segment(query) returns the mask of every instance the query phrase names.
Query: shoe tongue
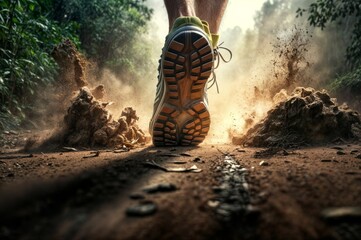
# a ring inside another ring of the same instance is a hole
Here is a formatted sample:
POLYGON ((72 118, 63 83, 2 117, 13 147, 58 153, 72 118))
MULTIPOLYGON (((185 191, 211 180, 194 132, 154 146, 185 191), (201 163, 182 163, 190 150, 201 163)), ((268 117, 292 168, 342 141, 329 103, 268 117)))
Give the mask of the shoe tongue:
POLYGON ((219 35, 215 34, 211 34, 210 29, 209 31, 209 26, 208 22, 204 21, 201 21, 198 17, 192 16, 189 16, 185 17, 180 17, 176 19, 172 27, 171 33, 172 32, 183 26, 187 25, 191 25, 196 26, 200 28, 205 32, 208 37, 209 40, 212 44, 213 48, 216 48, 218 41, 219 35))
POLYGON ((172 32, 181 27, 185 25, 195 25, 203 29, 203 25, 201 20, 197 17, 192 16, 186 17, 188 16, 184 16, 176 19, 173 25, 171 32, 172 32))

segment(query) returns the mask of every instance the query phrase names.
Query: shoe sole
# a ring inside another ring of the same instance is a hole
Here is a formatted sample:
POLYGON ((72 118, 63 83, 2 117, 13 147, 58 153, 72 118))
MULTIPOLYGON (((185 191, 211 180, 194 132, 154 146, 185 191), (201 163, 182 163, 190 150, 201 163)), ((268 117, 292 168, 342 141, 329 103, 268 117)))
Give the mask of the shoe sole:
POLYGON ((181 145, 185 146, 192 145, 197 145, 203 142, 209 130, 210 124, 210 116, 207 105, 204 99, 205 95, 205 88, 209 77, 212 71, 214 59, 214 54, 209 42, 206 37, 198 30, 186 30, 175 35, 164 49, 161 69, 163 76, 165 88, 163 97, 159 107, 160 111, 156 114, 153 126, 153 143, 157 146, 164 146, 181 145))

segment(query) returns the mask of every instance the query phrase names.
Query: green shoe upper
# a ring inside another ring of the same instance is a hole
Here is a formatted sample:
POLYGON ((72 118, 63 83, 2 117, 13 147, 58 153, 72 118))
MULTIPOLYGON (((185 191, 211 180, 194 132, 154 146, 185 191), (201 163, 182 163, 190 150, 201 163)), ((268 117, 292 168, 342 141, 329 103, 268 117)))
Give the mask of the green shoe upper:
POLYGON ((174 23, 170 32, 170 34, 175 31, 181 27, 189 25, 192 25, 198 27, 204 31, 208 37, 208 38, 212 45, 213 49, 217 47, 219 36, 218 34, 212 34, 209 29, 209 24, 205 21, 200 20, 198 17, 190 16, 186 16, 188 17, 180 17, 176 19, 174 23))

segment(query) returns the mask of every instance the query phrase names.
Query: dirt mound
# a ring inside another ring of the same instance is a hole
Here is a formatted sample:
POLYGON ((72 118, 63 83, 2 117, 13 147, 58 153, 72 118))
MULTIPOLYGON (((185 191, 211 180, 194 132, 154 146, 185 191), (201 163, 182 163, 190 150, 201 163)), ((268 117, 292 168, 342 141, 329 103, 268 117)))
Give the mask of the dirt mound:
POLYGON ((337 138, 348 139, 355 137, 354 126, 360 124, 360 118, 358 112, 351 110, 346 104, 338 105, 335 99, 330 97, 325 90, 320 91, 310 88, 297 87, 289 96, 284 90, 277 94, 274 99, 278 104, 268 112, 266 117, 260 122, 250 129, 244 136, 238 137, 233 137, 232 142, 235 144, 239 144, 256 147, 269 147, 274 146, 289 147, 297 145, 311 144, 332 141, 337 138))
POLYGON ((140 130, 136 123, 138 120, 136 113, 131 107, 125 108, 120 117, 117 121, 113 120, 111 115, 106 108, 109 103, 101 102, 95 99, 91 92, 87 87, 83 87, 77 96, 72 102, 64 119, 64 126, 61 132, 61 138, 64 145, 71 146, 97 146, 118 148, 124 145, 129 147, 137 143, 143 144, 146 141, 144 132, 140 130))

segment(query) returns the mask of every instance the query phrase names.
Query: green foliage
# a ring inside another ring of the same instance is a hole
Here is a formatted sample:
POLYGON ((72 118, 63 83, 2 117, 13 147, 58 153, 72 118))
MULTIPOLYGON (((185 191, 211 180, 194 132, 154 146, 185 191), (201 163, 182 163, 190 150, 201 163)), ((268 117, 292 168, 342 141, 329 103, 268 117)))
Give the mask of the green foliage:
POLYGON ((4 0, 0 2, 0 101, 1 105, 0 114, 0 128, 11 126, 7 123, 19 123, 21 119, 25 119, 25 113, 31 111, 32 106, 31 103, 33 98, 40 86, 48 84, 52 82, 56 71, 56 66, 49 54, 55 44, 57 44, 65 38, 70 38, 77 43, 77 39, 74 34, 75 30, 75 26, 71 24, 66 26, 58 25, 55 21, 47 19, 44 5, 45 1, 39 4, 40 1, 32 0, 4 0))
POLYGON ((132 55, 142 56, 142 51, 138 52, 134 52, 133 44, 141 32, 145 30, 145 25, 151 16, 152 10, 148 9, 144 4, 144 0, 59 0, 52 3, 54 4, 52 14, 53 19, 65 23, 76 21, 80 27, 78 32, 82 46, 88 56, 97 62, 100 68, 107 67, 113 70, 121 71, 129 68, 129 64, 133 65, 135 60, 132 55))
POLYGON ((330 87, 332 91, 342 93, 346 93, 350 94, 354 96, 361 96, 361 66, 359 66, 359 67, 352 71, 342 76, 337 78, 336 80, 332 82, 330 87))
POLYGON ((353 68, 361 64, 361 6, 360 1, 348 0, 318 0, 311 4, 308 9, 301 9, 301 8, 297 10, 297 16, 301 16, 307 11, 309 15, 308 20, 311 26, 319 27, 322 29, 324 29, 328 23, 347 18, 354 18, 353 24, 354 24, 351 44, 348 46, 346 56, 349 64, 353 68))
POLYGON ((150 19, 152 11, 144 5, 144 0, 7 0, 1 0, 0 6, 0 129, 9 128, 21 123, 33 109, 34 98, 41 87, 52 83, 57 72, 57 66, 50 54, 54 46, 66 39, 70 39, 91 58, 97 62, 100 68, 107 67, 120 74, 125 74, 139 79, 142 73, 135 66, 139 64, 144 64, 141 69, 145 72, 147 68, 148 50, 143 47, 139 38, 139 34, 145 31, 146 22, 150 19))

